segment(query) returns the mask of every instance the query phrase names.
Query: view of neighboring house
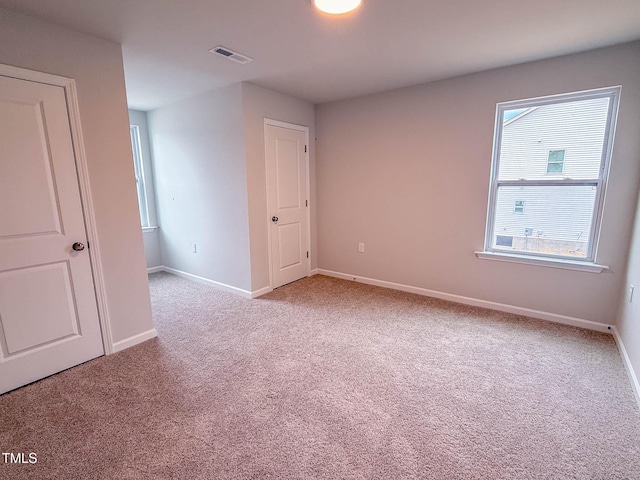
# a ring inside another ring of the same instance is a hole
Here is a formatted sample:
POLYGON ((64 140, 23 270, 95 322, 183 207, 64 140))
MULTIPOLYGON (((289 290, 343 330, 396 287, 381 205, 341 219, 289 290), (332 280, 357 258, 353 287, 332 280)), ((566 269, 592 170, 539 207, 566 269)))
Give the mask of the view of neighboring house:
POLYGON ((545 105, 519 110, 504 111, 498 171, 498 181, 528 180, 529 185, 500 185, 496 192, 495 222, 492 241, 493 248, 580 257, 586 256, 587 247, 591 234, 597 197, 597 181, 600 175, 610 99, 606 98, 591 99, 545 105), (582 180, 580 184, 549 185, 548 180, 582 180), (556 205, 567 205, 566 209, 558 210, 556 205), (547 183, 538 186, 535 182, 547 183))

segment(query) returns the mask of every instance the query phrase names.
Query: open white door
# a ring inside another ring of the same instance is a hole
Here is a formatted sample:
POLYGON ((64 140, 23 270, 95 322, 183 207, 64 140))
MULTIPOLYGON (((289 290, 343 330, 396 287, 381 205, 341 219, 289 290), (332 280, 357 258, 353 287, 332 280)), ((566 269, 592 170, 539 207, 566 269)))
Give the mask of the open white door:
POLYGON ((267 120, 265 126, 267 186, 270 232, 272 288, 276 288, 309 275, 310 269, 309 250, 307 178, 308 166, 307 138, 308 132, 307 128, 267 120))
POLYGON ((0 75, 0 394, 104 354, 103 347, 80 194, 65 91, 62 87, 0 75))

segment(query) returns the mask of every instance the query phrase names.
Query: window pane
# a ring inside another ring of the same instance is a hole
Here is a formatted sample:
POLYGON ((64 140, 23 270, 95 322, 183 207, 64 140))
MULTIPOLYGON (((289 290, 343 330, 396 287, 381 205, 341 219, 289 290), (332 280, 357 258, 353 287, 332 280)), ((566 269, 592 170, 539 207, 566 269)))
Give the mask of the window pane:
POLYGON ((596 186, 568 186, 500 186, 497 191, 493 241, 493 248, 508 250, 577 257, 586 257, 596 196, 596 186), (515 201, 523 201, 527 204, 523 212, 514 211, 515 201), (505 237, 512 237, 512 245, 506 246, 505 237))
POLYGON ((565 151, 563 150, 556 150, 554 151, 550 151, 549 154, 548 158, 550 162, 562 162, 564 161, 565 151))
POLYGON ((563 171, 563 163, 559 163, 549 162, 547 166, 547 173, 562 173, 563 171))
POLYGON ((504 111, 498 173, 498 180, 537 179, 549 179, 549 173, 562 173, 562 177, 577 179, 598 179, 600 171, 610 98, 604 97, 545 105, 524 109, 504 111))
POLYGON ((505 236, 497 235, 496 238, 496 246, 512 247, 513 241, 513 237, 509 236, 505 236))

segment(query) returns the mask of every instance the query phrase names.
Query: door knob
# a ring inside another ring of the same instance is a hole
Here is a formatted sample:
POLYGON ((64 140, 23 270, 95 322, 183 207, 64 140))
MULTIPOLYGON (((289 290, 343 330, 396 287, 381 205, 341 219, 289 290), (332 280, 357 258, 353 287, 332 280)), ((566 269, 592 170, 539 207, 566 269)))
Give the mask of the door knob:
POLYGON ((277 216, 273 216, 271 220, 272 220, 273 223, 277 223, 278 222, 278 218, 277 216))
POLYGON ((75 242, 72 246, 72 249, 77 252, 82 251, 85 249, 85 245, 84 244, 79 242, 75 242))

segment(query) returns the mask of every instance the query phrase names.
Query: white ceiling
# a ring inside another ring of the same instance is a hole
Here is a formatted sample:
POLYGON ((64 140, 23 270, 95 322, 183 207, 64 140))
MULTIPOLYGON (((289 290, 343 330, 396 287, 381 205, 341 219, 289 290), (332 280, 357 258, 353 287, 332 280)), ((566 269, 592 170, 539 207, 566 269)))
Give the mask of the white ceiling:
POLYGON ((354 14, 338 18, 330 18, 317 12, 308 0, 0 0, 1 6, 123 44, 128 102, 132 108, 148 110, 236 82, 249 81, 315 103, 321 103, 438 79, 640 39, 640 0, 366 0, 354 14), (253 62, 242 66, 207 52, 216 45, 222 45, 254 58, 253 62))

